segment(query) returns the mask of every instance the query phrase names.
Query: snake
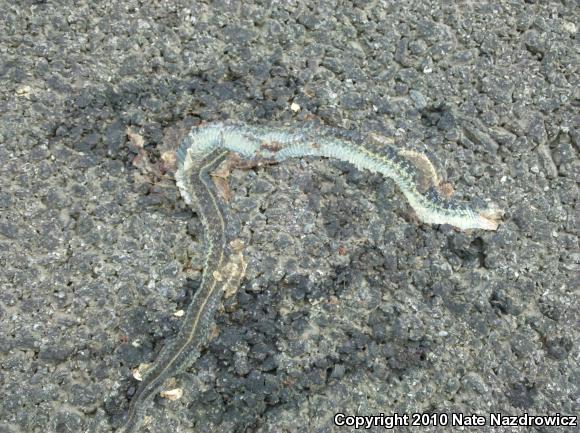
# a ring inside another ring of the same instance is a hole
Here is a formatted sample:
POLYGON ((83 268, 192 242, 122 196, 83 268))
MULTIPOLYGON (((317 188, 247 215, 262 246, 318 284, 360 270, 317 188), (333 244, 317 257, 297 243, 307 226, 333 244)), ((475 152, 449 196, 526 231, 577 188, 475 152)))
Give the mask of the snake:
POLYGON ((243 257, 243 244, 239 239, 227 240, 227 207, 219 195, 210 175, 232 152, 249 161, 278 163, 291 158, 314 157, 330 158, 350 163, 360 170, 376 173, 394 181, 421 222, 428 224, 446 224, 461 230, 477 229, 496 230, 503 212, 493 203, 478 207, 447 197, 442 188, 435 166, 424 153, 385 145, 374 136, 317 125, 298 127, 281 126, 271 127, 232 122, 212 122, 192 128, 180 144, 175 154, 177 164, 175 180, 183 199, 200 217, 204 232, 205 256, 201 283, 189 304, 176 338, 162 349, 153 367, 147 370, 129 404, 128 414, 118 433, 136 433, 140 428, 147 404, 167 380, 185 369, 197 358, 204 343, 208 340, 213 318, 224 293, 236 290, 245 273, 246 263, 243 257))

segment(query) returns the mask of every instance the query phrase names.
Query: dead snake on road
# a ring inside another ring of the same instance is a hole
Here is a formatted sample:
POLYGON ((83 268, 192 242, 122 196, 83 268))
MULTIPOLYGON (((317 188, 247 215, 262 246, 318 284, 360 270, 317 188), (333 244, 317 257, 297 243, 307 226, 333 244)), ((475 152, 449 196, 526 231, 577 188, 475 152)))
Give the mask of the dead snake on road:
POLYGON ((185 201, 196 210, 204 226, 205 258, 202 281, 188 308, 178 335, 160 354, 154 366, 147 371, 131 401, 126 422, 118 431, 125 433, 135 433, 141 424, 146 404, 166 380, 184 369, 194 361, 207 337, 216 310, 225 291, 235 290, 243 277, 246 265, 242 254, 243 244, 238 239, 228 243, 226 236, 226 207, 216 193, 210 174, 226 157, 229 152, 235 152, 243 158, 257 161, 280 162, 290 158, 313 156, 332 158, 348 162, 360 169, 378 173, 393 180, 404 195, 420 221, 431 224, 448 224, 459 229, 496 230, 502 212, 493 205, 478 209, 445 197, 441 192, 439 179, 432 163, 423 153, 407 150, 399 150, 389 146, 378 151, 372 150, 362 142, 370 137, 361 138, 342 131, 316 126, 293 129, 284 127, 271 128, 230 123, 210 123, 192 129, 182 142, 176 153, 177 161, 176 182, 185 201))

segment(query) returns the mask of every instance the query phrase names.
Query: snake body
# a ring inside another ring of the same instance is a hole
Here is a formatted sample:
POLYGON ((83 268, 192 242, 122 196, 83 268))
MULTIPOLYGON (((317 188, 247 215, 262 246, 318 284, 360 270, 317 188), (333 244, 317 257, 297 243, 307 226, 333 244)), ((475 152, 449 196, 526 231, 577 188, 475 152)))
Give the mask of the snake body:
POLYGON ((395 181, 421 222, 433 224, 447 224, 462 229, 496 230, 501 212, 494 207, 475 209, 466 204, 445 197, 437 190, 437 175, 430 161, 423 154, 386 147, 380 152, 370 150, 359 137, 330 128, 308 127, 296 130, 283 127, 273 128, 230 123, 210 123, 192 129, 182 142, 176 153, 177 161, 176 182, 186 203, 195 208, 203 223, 206 254, 202 281, 187 310, 182 327, 174 341, 163 349, 155 364, 145 375, 130 403, 127 420, 118 432, 131 433, 138 431, 147 403, 166 380, 181 371, 197 357, 201 346, 206 340, 223 292, 237 288, 246 270, 240 242, 227 243, 226 234, 226 207, 218 197, 209 173, 224 160, 229 152, 234 152, 247 159, 280 162, 290 158, 309 156, 328 157, 351 163, 358 168, 381 174, 395 181))

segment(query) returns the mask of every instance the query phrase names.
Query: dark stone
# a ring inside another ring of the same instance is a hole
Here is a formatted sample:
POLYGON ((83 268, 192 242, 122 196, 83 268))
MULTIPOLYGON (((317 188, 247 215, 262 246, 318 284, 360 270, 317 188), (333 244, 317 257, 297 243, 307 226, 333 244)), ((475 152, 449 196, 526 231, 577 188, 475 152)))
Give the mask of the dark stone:
POLYGON ((573 344, 570 338, 566 337, 551 337, 546 340, 545 344, 548 354, 555 359, 562 360, 567 358, 569 354, 573 347, 573 344))
POLYGON ((61 362, 67 359, 74 351, 74 347, 70 346, 66 346, 53 346, 49 347, 41 348, 39 354, 39 358, 45 360, 53 362, 61 362))
POLYGON ((513 406, 522 409, 527 409, 533 406, 536 397, 538 392, 534 385, 529 383, 526 381, 522 383, 520 382, 510 384, 508 389, 507 396, 513 406))

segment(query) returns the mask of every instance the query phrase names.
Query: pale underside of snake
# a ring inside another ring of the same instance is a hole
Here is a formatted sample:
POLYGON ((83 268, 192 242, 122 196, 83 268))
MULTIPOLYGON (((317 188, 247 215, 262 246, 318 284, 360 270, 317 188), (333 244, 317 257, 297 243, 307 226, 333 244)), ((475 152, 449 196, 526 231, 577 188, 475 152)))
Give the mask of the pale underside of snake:
POLYGON ((194 295, 183 320, 183 324, 176 338, 162 350, 154 366, 147 371, 130 403, 127 419, 118 432, 135 433, 141 424, 146 404, 162 386, 165 381, 180 372, 195 360, 207 338, 216 311, 224 293, 236 289, 244 275, 246 264, 242 255, 243 245, 239 240, 227 241, 227 209, 216 192, 209 174, 232 152, 254 161, 280 162, 289 159, 309 156, 326 157, 348 162, 360 169, 382 174, 396 183, 421 222, 432 224, 447 224, 460 229, 496 230, 502 213, 494 204, 478 209, 448 198, 441 192, 439 179, 433 164, 423 153, 407 150, 399 150, 389 146, 377 151, 369 149, 366 138, 333 129, 316 126, 290 129, 285 127, 271 128, 231 123, 210 123, 192 129, 182 142, 176 154, 177 158, 176 182, 186 203, 196 210, 204 226, 205 260, 201 285, 194 295))

